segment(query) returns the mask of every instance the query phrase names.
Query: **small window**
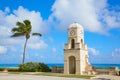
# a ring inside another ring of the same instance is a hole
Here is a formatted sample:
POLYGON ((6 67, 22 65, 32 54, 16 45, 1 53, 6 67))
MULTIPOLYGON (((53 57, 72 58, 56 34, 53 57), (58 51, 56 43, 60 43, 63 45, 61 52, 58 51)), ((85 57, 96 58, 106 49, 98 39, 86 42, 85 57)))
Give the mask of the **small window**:
POLYGON ((81 43, 83 43, 83 39, 81 39, 81 43))
POLYGON ((71 41, 71 48, 74 48, 75 46, 75 42, 73 38, 71 41))

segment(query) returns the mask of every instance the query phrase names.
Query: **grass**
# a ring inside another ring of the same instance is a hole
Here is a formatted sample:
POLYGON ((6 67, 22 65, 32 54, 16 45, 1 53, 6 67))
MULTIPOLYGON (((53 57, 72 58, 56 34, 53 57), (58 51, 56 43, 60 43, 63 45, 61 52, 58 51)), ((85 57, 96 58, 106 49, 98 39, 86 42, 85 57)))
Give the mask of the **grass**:
POLYGON ((82 75, 70 74, 66 74, 54 73, 38 73, 38 75, 51 76, 64 77, 79 78, 83 78, 90 79, 91 77, 95 77, 94 76, 82 75))
POLYGON ((67 74, 57 73, 43 72, 8 72, 11 74, 26 74, 30 75, 28 74, 37 75, 50 76, 63 77, 77 78, 82 78, 89 79, 93 77, 94 77, 96 76, 83 75, 71 74, 67 74))

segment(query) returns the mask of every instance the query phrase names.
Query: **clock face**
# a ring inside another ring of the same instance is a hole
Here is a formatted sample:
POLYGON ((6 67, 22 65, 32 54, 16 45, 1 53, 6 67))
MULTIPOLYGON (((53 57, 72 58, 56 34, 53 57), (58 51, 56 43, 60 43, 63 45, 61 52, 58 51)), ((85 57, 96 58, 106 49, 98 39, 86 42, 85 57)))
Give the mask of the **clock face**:
POLYGON ((70 33, 71 36, 75 35, 75 31, 73 29, 70 33))

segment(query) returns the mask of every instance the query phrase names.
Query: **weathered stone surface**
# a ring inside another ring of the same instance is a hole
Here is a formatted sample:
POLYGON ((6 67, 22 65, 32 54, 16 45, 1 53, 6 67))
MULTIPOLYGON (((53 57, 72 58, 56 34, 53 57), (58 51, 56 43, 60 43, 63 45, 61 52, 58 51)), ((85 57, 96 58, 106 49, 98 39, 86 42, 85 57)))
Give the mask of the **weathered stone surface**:
POLYGON ((88 52, 87 45, 84 44, 84 30, 82 26, 77 23, 74 23, 70 25, 68 29, 68 42, 69 43, 65 44, 64 51, 64 73, 67 74, 90 74, 91 67, 88 60, 88 52))

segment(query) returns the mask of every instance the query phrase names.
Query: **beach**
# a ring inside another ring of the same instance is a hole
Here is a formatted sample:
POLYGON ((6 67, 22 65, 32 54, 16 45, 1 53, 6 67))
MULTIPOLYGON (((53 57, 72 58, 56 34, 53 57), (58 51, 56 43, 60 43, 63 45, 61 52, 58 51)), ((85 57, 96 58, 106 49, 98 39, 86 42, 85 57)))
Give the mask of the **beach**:
POLYGON ((92 79, 88 79, 78 78, 73 78, 61 77, 47 76, 38 75, 28 74, 12 74, 0 72, 0 80, 120 80, 120 76, 108 75, 95 75, 96 77, 92 79))

